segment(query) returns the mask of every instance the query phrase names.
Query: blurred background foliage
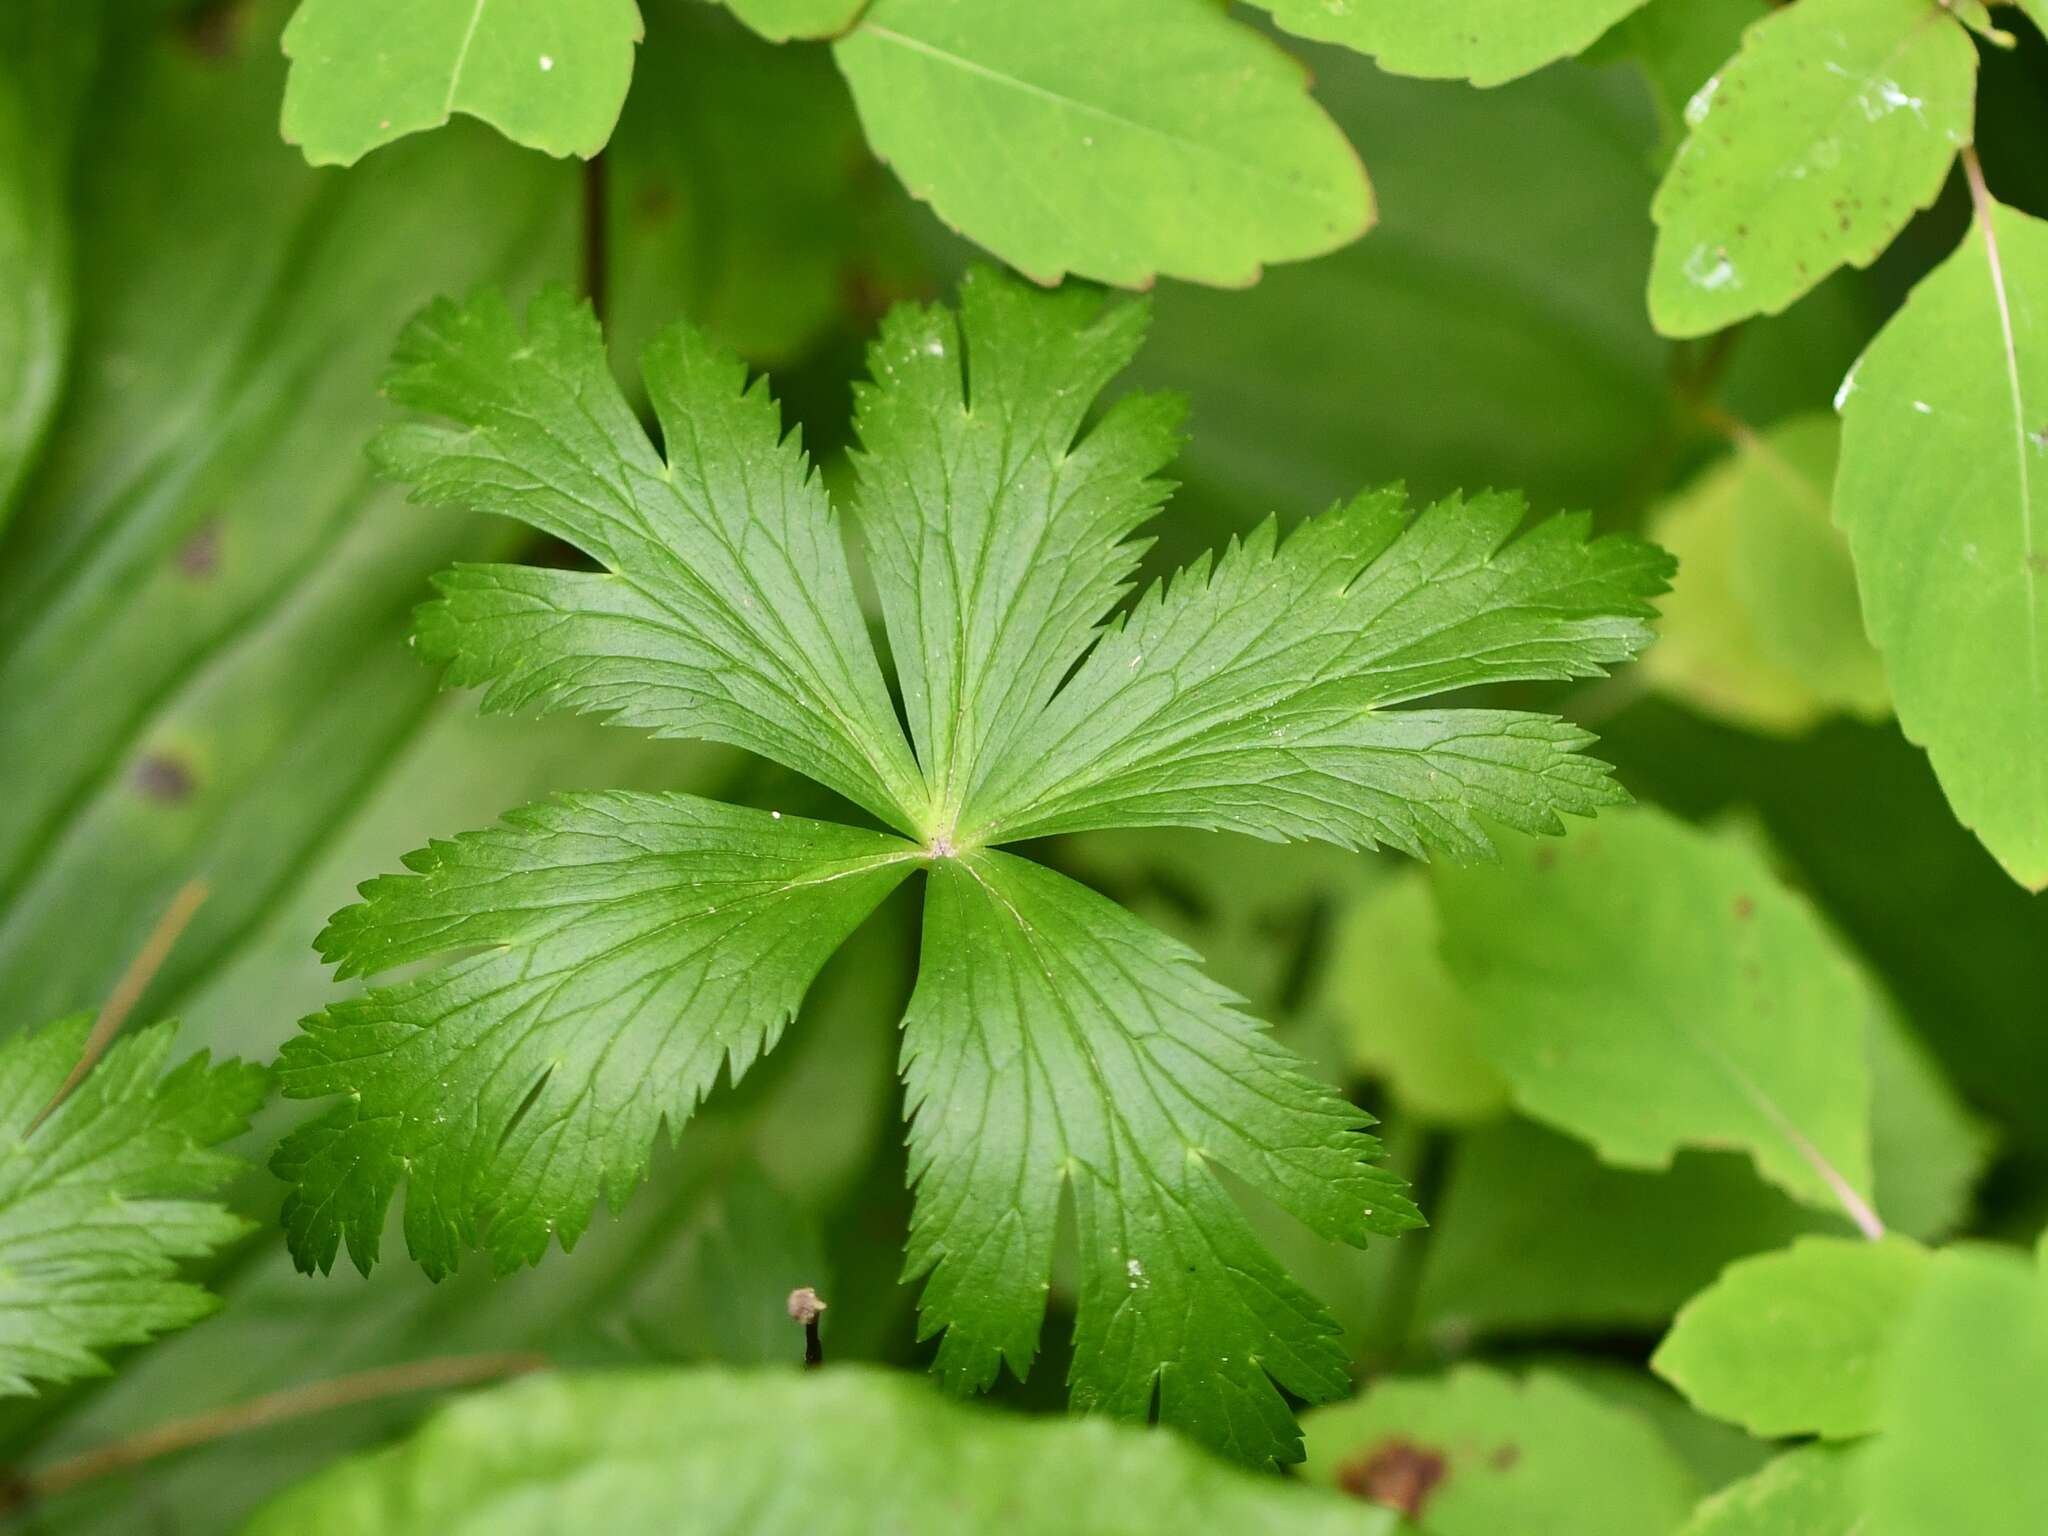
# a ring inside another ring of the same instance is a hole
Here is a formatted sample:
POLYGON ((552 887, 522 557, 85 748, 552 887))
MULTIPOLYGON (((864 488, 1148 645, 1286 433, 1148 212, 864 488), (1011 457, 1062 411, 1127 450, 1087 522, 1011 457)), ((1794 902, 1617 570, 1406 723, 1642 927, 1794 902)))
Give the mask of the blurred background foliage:
MULTIPOLYGON (((787 808, 816 793, 733 753, 567 723, 479 720, 406 653, 407 614, 438 566, 508 549, 506 528, 408 512, 364 463, 381 367, 398 324, 432 294, 556 279, 601 286, 621 369, 655 326, 685 313, 772 372, 787 414, 836 481, 862 341, 891 302, 943 294, 968 255, 873 159, 822 47, 766 44, 700 0, 647 0, 643 73, 592 189, 577 167, 518 150, 471 121, 390 146, 348 171, 311 169, 277 135, 284 2, 27 4, 0 21, 0 248, 25 280, 0 299, 0 512, 0 956, 11 1031, 99 1000, 180 887, 203 879, 211 895, 140 1009, 184 1018, 183 1045, 263 1059, 332 991, 308 939, 354 885, 424 840, 558 788, 674 785, 787 808)), ((1419 496, 1496 486, 1665 536, 1703 574, 1674 607, 1669 655, 1611 682, 1543 695, 1593 728, 1636 796, 1749 843, 1844 936, 1875 985, 1879 1200, 1908 1231, 2031 1236, 2048 1216, 2048 914, 1956 822, 1854 650, 1815 661, 1751 588, 1726 476, 1779 476, 1830 454, 1828 404, 1851 361, 1967 217, 1955 185, 1874 270, 1839 274, 1782 316, 1707 345, 1658 339, 1643 309, 1651 191, 1670 140, 1670 103, 1617 47, 1494 90, 1386 77, 1355 53, 1290 43, 1311 62, 1320 99, 1371 162, 1382 222, 1365 240, 1232 293, 1162 284, 1135 385, 1186 391, 1193 435, 1150 562, 1157 572, 1273 513, 1296 519, 1365 484, 1403 479, 1419 496)), ((1705 1487, 1747 1470, 1758 1450, 1688 1411, 1641 1364, 1674 1309, 1731 1258, 1841 1223, 1793 1204, 1733 1153, 1682 1152, 1667 1173, 1610 1168, 1583 1144, 1519 1117, 1470 1041, 1472 1003, 1440 961, 1429 875, 1398 859, 1163 832, 1072 837, 1033 851, 1178 934, 1376 1114, 1433 1227, 1361 1255, 1267 1220, 1267 1240, 1342 1316, 1361 1374, 1476 1357, 1543 1364, 1653 1419, 1705 1487)), ((184 1412, 351 1368, 467 1349, 543 1348, 559 1360, 784 1358, 794 1347, 780 1297, 800 1281, 826 1294, 832 1356, 916 1363, 911 1297, 895 1276, 907 1212, 892 1051, 917 937, 914 900, 898 895, 824 975, 786 1049, 704 1111, 625 1213, 540 1269, 493 1281, 480 1265, 436 1289, 408 1265, 302 1279, 269 1229, 225 1262, 223 1316, 132 1355, 117 1378, 0 1408, 0 1461, 60 1454, 184 1412)), ((411 1401, 363 1407, 200 1452, 41 1508, 36 1529, 218 1531, 288 1479, 417 1415, 411 1401)), ((2032 31, 2015 54, 1985 56, 1983 155, 2000 198, 2048 214, 2048 58, 2032 31)), ((1059 1296, 1043 1364, 1013 1401, 1060 1404, 1059 1296)), ((1838 557, 1823 526, 1809 552, 1818 585, 1838 557)), ((251 1177, 244 1205, 275 1204, 268 1177, 251 1177)))

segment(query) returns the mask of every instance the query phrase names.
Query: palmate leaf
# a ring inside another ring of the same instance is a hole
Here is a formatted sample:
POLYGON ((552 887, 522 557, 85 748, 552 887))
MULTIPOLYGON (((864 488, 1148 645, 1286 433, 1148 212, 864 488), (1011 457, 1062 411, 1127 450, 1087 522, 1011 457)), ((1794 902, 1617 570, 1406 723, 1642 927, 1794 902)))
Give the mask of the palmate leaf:
POLYGON ((178 1277, 179 1262, 216 1250, 248 1230, 248 1224, 211 1198, 243 1164, 215 1147, 247 1129, 247 1118, 266 1097, 266 1074, 256 1065, 229 1061, 213 1067, 202 1052, 163 1075, 176 1027, 161 1024, 116 1042, 52 1111, 50 1107, 81 1057, 93 1020, 79 1016, 17 1038, 0 1051, 0 1396, 31 1392, 31 1378, 56 1383, 106 1371, 100 1352, 188 1324, 212 1311, 217 1302, 204 1288, 178 1277))
POLYGON ((1077 1405, 1163 1419, 1248 1462, 1299 1458, 1282 1388, 1313 1400, 1345 1388, 1335 1322, 1256 1242, 1222 1175, 1265 1195, 1322 1236, 1353 1243, 1418 1222, 1357 1111, 1312 1079, 1183 949, 1098 895, 991 846, 1036 831, 1174 822, 1480 857, 1493 847, 1480 819, 1537 831, 1620 798, 1578 731, 1544 715, 1393 707, 1474 683, 1591 676, 1640 649, 1666 558, 1561 517, 1516 538, 1519 504, 1494 495, 1409 514, 1395 492, 1363 497, 1278 544, 1270 532, 1152 596, 1105 633, 1141 549, 1132 531, 1161 505, 1180 410, 1164 397, 1131 397, 1083 422, 1142 334, 1144 309, 975 273, 959 310, 906 308, 885 323, 861 397, 858 511, 903 687, 906 742, 856 606, 833 510, 762 389, 687 329, 657 337, 643 364, 668 455, 655 454, 607 373, 597 328, 559 293, 538 301, 523 332, 495 297, 429 309, 402 341, 392 396, 457 423, 394 428, 377 454, 426 501, 481 505, 573 541, 604 568, 460 567, 419 617, 419 644, 493 707, 575 711, 754 749, 835 789, 905 837, 673 797, 594 795, 556 801, 411 857, 412 876, 372 882, 322 939, 346 975, 474 952, 311 1018, 281 1061, 286 1092, 344 1102, 291 1137, 277 1159, 297 1261, 325 1268, 343 1245, 366 1268, 401 1183, 408 1249, 437 1275, 478 1245, 509 1267, 576 1240, 600 1197, 616 1205, 644 1171, 659 1126, 681 1122, 725 1065, 735 1076, 772 1044, 826 957, 912 869, 929 870, 923 954, 904 1044, 917 1198, 910 1255, 943 1376, 963 1390, 1030 1367, 1064 1200, 1083 1255, 1073 1385, 1077 1405))

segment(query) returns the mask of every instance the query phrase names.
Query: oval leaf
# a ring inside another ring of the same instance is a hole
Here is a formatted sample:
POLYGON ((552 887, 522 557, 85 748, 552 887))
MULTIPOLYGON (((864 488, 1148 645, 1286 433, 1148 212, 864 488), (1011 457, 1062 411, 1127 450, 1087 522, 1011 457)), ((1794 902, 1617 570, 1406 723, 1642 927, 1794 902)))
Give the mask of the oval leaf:
POLYGON ((1263 264, 1318 255, 1362 235, 1374 217, 1371 190, 1354 151, 1308 95, 1302 67, 1216 7, 1179 0, 1126 0, 1111 9, 1090 0, 1046 0, 1029 7, 959 5, 950 0, 879 0, 835 47, 875 152, 893 163, 908 188, 954 227, 1027 274, 1049 284, 1068 272, 1124 286, 1147 286, 1157 274, 1232 286, 1255 281, 1263 264))
POLYGON ((1713 465, 1663 507, 1652 523, 1652 537, 1680 560, 1680 576, 1661 608, 1658 643, 1645 658, 1648 675, 1662 688, 1706 713, 1755 730, 1797 733, 1837 711, 1868 719, 1883 719, 1890 702, 1879 657, 1865 636, 1847 544, 1829 521, 1828 497, 1838 455, 1839 427, 1824 415, 1791 420, 1761 435, 1744 435, 1732 457, 1713 465))
POLYGON ((1478 1039, 1527 1112, 1591 1142, 1609 1162, 1660 1168, 1685 1146, 1747 1149, 1764 1176, 1805 1202, 1870 1219, 1870 1082, 1864 1036, 1876 1002, 1867 983, 1806 902, 1781 886, 1754 851, 1641 807, 1568 834, 1563 844, 1504 843, 1501 867, 1437 871, 1446 961, 1478 1009, 1478 1039))
POLYGON ((1674 336, 1706 335, 1752 315, 1779 313, 1843 263, 1867 267, 1939 192, 1957 147, 1970 141, 1977 53, 1966 30, 1931 0, 1801 0, 1749 28, 1742 52, 1695 94, 1685 114, 1693 127, 1651 205, 1659 229, 1649 289, 1650 315, 1659 330, 1674 336))
POLYGON ((1831 1439, 1861 1436, 1881 1428, 1879 1396, 1898 1328, 1925 1278, 1927 1251, 1909 1240, 1811 1237, 1783 1250, 1732 1263, 1716 1283, 1684 1307, 1650 1363, 1702 1412, 1741 1425, 1760 1438, 1815 1434, 1831 1439))
POLYGON ((300 145, 311 164, 353 164, 365 154, 404 135, 444 125, 456 111, 482 118, 514 141, 559 157, 574 154, 587 159, 605 146, 628 91, 641 22, 634 0, 304 0, 282 36, 291 65, 284 97, 282 132, 287 142, 300 145))
POLYGON ((1339 43, 1374 56, 1380 67, 1393 73, 1434 78, 1461 78, 1483 87, 1502 83, 1584 50, 1623 17, 1640 7, 1645 0, 1545 0, 1540 5, 1518 0, 1259 0, 1283 29, 1308 38, 1339 43))
POLYGON ((1844 387, 1842 461, 1835 492, 1835 516, 1848 535, 1871 633, 1883 655, 1901 724, 1909 738, 1926 748, 1952 807, 2012 876, 2033 890, 2048 886, 2048 444, 2048 222, 1995 206, 1979 219, 1959 250, 1922 282, 1877 338, 1844 387))
POLYGON ((1030 1419, 967 1408, 911 1378, 858 1367, 811 1374, 649 1370, 534 1377, 455 1404, 392 1450, 339 1462, 265 1507, 246 1529, 248 1536, 325 1536, 374 1530, 386 1536, 447 1536, 601 1530, 616 1536, 664 1536, 680 1530, 790 1536, 882 1531, 909 1536, 1000 1530, 1008 1536, 1103 1536, 1133 1530, 1137 1510, 1146 1529, 1231 1532, 1246 1536, 1390 1536, 1394 1523, 1381 1513, 1217 1463, 1170 1435, 1091 1420, 1030 1419))

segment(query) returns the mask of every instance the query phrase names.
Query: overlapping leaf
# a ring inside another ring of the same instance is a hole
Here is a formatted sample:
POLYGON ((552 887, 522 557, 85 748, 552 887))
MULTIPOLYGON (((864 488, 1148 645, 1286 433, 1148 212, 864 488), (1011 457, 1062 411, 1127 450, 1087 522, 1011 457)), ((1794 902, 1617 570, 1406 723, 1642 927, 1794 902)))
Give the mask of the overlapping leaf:
POLYGON ((1028 7, 956 4, 951 0, 875 0, 833 51, 854 92, 871 145, 943 219, 1019 269, 1049 283, 1068 273, 1127 286, 1146 286, 1157 275, 1238 286, 1257 278, 1262 264, 1319 255, 1364 234, 1374 214, 1371 190, 1354 151, 1308 95, 1303 67, 1218 8, 1172 0, 1042 0, 1028 7))
POLYGON ((1777 314, 1843 263, 1866 267, 1939 191, 1958 148, 1971 140, 1977 57, 1970 35, 1948 9, 1929 0, 1802 0, 1775 11, 1746 32, 1743 51, 1699 90, 1685 113, 1691 128, 1652 205, 1659 230, 1649 289, 1650 314, 1661 332, 1679 336, 1705 335, 1754 314, 1777 314))
POLYGON ((93 1020, 82 1015, 18 1038, 0 1052, 0 1395, 30 1392, 32 1378, 57 1383, 107 1370, 100 1352, 189 1324, 214 1309, 215 1298, 179 1275, 179 1263, 219 1248, 247 1230, 247 1223, 212 1198, 242 1164, 215 1147, 241 1132, 266 1093, 265 1073, 255 1065, 231 1062, 212 1067, 203 1052, 164 1075, 176 1027, 162 1024, 117 1042, 53 1109, 85 1046, 93 1020))
POLYGON ((998 1529, 1016 1536, 1119 1536, 1138 1528, 1232 1531, 1247 1536, 1391 1536, 1395 1526, 1384 1514, 1221 1465, 1166 1437, 1120 1426, 999 1415, 965 1408, 904 1377, 856 1367, 811 1375, 655 1370, 535 1377, 452 1406, 390 1450, 337 1463, 270 1504, 247 1526, 247 1536, 341 1536, 370 1528, 394 1536, 462 1536, 603 1528, 622 1536, 658 1536, 679 1526, 763 1536, 944 1536, 998 1529))
POLYGON ((1842 461, 1835 492, 1835 516, 1848 535, 1870 633, 1882 654, 1904 732, 1927 750, 1952 807, 2012 876, 2032 890, 2048 885, 2048 568, 2048 222, 1986 202, 1960 248, 1918 286, 1880 334, 1844 385, 1842 461))
POLYGON ((283 133, 314 164, 351 165, 367 152, 402 136, 442 125, 457 111, 487 120, 517 142, 557 155, 594 156, 609 137, 626 96, 642 24, 634 0, 552 0, 545 4, 479 0, 302 0, 282 40, 293 65, 283 103, 283 133))
POLYGON ((1501 83, 1583 50, 1645 0, 1547 0, 1539 5, 1520 0, 1436 0, 1427 4, 1410 4, 1400 0, 1257 0, 1285 30, 1307 37, 1340 43, 1373 55, 1382 68, 1401 74, 1467 79, 1482 87, 1501 83))

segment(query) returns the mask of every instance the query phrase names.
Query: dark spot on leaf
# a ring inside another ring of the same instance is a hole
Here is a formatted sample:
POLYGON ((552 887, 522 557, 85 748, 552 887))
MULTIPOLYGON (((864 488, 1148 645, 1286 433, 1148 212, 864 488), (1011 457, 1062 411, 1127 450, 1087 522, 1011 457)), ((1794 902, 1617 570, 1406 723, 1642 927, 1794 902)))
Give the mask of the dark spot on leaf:
POLYGON ((133 787, 145 798, 166 805, 178 804, 189 798, 195 789, 195 780, 188 766, 176 757, 163 753, 149 753, 137 765, 132 776, 133 787))
POLYGON ((1534 855, 1535 867, 1539 870, 1548 870, 1555 866, 1557 855, 1556 851, 1553 847, 1539 845, 1535 850, 1534 855))
POLYGON ((179 548, 175 556, 175 562, 179 571, 187 577, 196 581, 211 577, 218 569, 220 561, 221 539, 218 525, 209 523, 194 532, 179 548))
POLYGON ((1506 1471, 1513 1468, 1519 1461, 1521 1453, 1519 1447, 1513 1443, 1505 1443, 1496 1449, 1490 1458, 1490 1465, 1497 1470, 1506 1471))
POLYGON ((1354 1497, 1394 1509, 1410 1519, 1419 1516, 1434 1490, 1443 1482, 1449 1468, 1441 1452, 1396 1436, 1339 1468, 1338 1485, 1354 1497))
POLYGON ((678 201, 674 187, 668 180, 651 178, 641 189, 637 201, 639 215, 644 222, 659 225, 674 214, 678 201))
POLYGON ((1753 915, 1755 908, 1754 900, 1747 895, 1737 896, 1734 905, 1734 913, 1737 919, 1746 920, 1753 915))
POLYGON ((174 25, 181 40, 190 51, 209 62, 225 62, 236 56, 248 6, 241 0, 211 0, 177 19, 174 25))

